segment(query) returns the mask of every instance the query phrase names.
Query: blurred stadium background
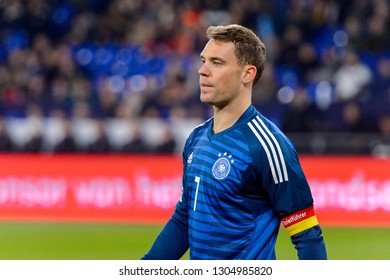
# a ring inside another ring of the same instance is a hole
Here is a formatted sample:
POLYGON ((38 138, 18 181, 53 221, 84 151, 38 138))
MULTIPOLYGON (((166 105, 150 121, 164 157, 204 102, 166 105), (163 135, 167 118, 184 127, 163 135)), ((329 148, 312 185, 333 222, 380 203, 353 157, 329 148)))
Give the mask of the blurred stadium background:
MULTIPOLYGON (((0 259, 138 259, 143 255, 171 212, 180 191, 180 152, 191 129, 210 116, 209 108, 199 102, 197 78, 199 54, 205 43, 204 32, 209 25, 239 23, 249 27, 261 36, 268 50, 266 70, 254 92, 254 105, 288 134, 300 154, 318 206, 318 216, 323 222, 330 259, 390 259, 390 29, 390 3, 386 0, 245 0, 241 1, 163 0, 0 0, 0 259)), ((278 256, 283 259, 297 259, 283 228, 278 243, 278 256)))

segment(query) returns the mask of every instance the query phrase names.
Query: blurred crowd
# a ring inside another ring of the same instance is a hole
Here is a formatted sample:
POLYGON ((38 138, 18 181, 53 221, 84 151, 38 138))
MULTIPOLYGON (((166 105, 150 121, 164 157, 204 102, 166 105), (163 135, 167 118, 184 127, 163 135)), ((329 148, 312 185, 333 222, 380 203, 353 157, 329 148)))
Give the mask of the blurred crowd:
POLYGON ((390 156, 390 3, 386 0, 246 0, 238 1, 170 0, 0 0, 0 151, 7 152, 171 153, 180 152, 186 138, 193 127, 211 116, 210 108, 199 102, 198 76, 199 54, 206 42, 205 31, 209 25, 237 23, 247 26, 260 35, 267 48, 267 67, 253 94, 254 105, 294 139, 307 141, 302 147, 303 152, 368 153, 390 156), (349 137, 341 138, 345 149, 318 149, 318 135, 325 135, 321 140, 333 142, 335 133, 349 137), (361 135, 367 136, 352 150, 344 143, 351 143, 361 135))

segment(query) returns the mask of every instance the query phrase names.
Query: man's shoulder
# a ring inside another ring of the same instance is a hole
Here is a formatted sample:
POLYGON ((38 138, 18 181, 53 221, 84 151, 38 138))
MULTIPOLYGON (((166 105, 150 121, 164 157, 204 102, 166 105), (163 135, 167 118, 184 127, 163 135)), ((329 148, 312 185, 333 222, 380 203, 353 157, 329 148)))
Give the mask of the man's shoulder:
POLYGON ((197 141, 197 139, 203 135, 207 130, 210 127, 212 119, 209 119, 196 126, 191 132, 188 137, 186 141, 185 148, 186 149, 190 146, 197 141))
POLYGON ((256 151, 256 153, 260 152, 261 154, 265 154, 267 159, 269 154, 274 155, 279 154, 278 157, 279 157, 281 153, 287 153, 293 149, 294 149, 291 142, 288 138, 278 127, 275 123, 259 113, 252 115, 250 119, 247 123, 247 127, 246 136, 251 146, 251 149, 256 151))
POLYGON ((276 123, 260 113, 259 111, 255 111, 250 117, 250 118, 247 123, 249 127, 254 134, 260 133, 262 135, 268 135, 273 138, 274 137, 278 139, 279 140, 284 141, 286 137, 285 133, 278 127, 276 123))
POLYGON ((206 130, 210 127, 212 120, 212 118, 209 119, 198 125, 194 128, 189 136, 189 138, 193 138, 200 133, 206 130))

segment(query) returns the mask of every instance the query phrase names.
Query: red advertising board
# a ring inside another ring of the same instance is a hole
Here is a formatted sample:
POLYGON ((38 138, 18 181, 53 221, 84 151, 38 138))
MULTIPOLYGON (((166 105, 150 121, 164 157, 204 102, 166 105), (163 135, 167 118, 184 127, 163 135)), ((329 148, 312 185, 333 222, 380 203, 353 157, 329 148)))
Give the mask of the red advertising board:
MULTIPOLYGON (((181 192, 181 183, 182 165, 180 157, 174 156, 104 155, 15 155, 1 154, 0 159, 0 220, 44 221, 119 222, 146 223, 164 223, 170 216, 181 192)), ((316 212, 321 224, 335 226, 390 226, 390 159, 385 160, 369 157, 316 157, 302 156, 300 159, 313 193, 316 212)))
POLYGON ((181 173, 182 167, 180 159, 176 157, 152 156, 126 156, 104 155, 99 156, 83 155, 74 156, 68 155, 0 155, 0 220, 38 220, 71 221, 135 222, 152 223, 165 221, 172 213, 173 208, 180 195, 181 189, 181 173))
POLYGON ((325 225, 346 226, 390 226, 390 159, 356 156, 344 157, 322 157, 302 157, 301 163, 310 184, 315 202, 315 206, 318 217, 321 223, 325 225))

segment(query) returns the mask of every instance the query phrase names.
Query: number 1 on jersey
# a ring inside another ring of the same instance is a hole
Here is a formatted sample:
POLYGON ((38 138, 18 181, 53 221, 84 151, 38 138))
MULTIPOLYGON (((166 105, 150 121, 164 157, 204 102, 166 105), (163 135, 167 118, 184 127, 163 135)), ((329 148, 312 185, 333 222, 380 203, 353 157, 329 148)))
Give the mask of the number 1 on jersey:
POLYGON ((194 180, 197 183, 195 196, 194 201, 194 205, 193 210, 196 211, 196 206, 198 193, 200 182, 200 177, 198 176, 196 176, 194 180))

